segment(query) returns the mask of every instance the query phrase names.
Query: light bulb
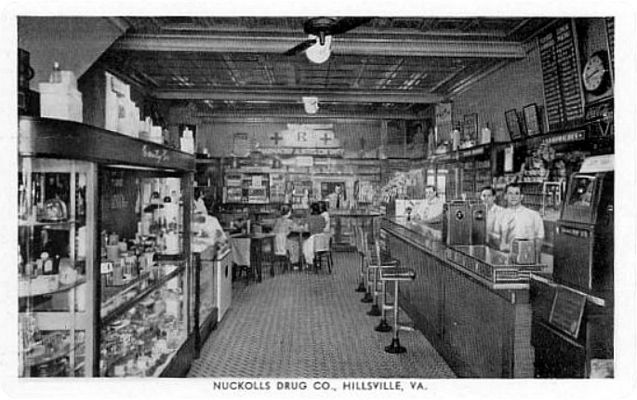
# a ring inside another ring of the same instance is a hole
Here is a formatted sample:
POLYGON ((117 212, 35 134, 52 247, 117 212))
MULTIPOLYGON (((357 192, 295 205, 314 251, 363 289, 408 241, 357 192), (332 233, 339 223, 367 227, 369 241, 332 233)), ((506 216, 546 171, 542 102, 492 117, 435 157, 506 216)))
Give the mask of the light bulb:
POLYGON ((320 45, 318 36, 313 35, 309 35, 309 39, 315 39, 316 43, 306 50, 306 55, 309 60, 314 63, 320 64, 325 62, 329 59, 331 52, 331 42, 332 36, 329 35, 325 36, 325 41, 324 45, 320 45))

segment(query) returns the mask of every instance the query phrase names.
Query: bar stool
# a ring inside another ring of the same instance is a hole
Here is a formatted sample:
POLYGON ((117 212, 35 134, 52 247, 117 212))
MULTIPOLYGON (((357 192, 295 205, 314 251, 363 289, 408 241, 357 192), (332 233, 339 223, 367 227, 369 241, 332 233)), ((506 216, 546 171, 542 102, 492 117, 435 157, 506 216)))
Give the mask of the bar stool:
POLYGON ((357 292, 366 292, 365 277, 365 255, 363 249, 362 241, 363 235, 363 227, 357 224, 354 231, 355 235, 355 241, 357 254, 359 255, 360 259, 359 282, 358 287, 354 290, 357 292))
POLYGON ((399 325, 398 319, 399 311, 399 281, 413 281, 417 275, 412 268, 391 267, 393 268, 384 268, 380 269, 380 279, 385 282, 392 281, 394 282, 393 317, 394 318, 393 325, 394 332, 391 344, 385 347, 385 351, 392 354, 397 354, 406 352, 405 347, 401 346, 399 340, 399 330, 413 330, 413 328, 399 325))
MULTIPOLYGON (((389 310, 393 310, 394 306, 394 303, 390 304, 388 303, 386 281, 384 280, 380 280, 381 288, 381 319, 379 324, 374 329, 375 331, 382 332, 388 332, 392 330, 392 327, 387 323, 386 312, 389 310)), ((376 253, 380 258, 381 251, 379 242, 375 240, 375 247, 376 253)))
MULTIPOLYGON (((380 294, 378 288, 379 281, 378 276, 379 269, 390 267, 396 267, 400 265, 399 259, 386 258, 381 255, 379 250, 373 254, 369 248, 368 233, 364 231, 363 236, 364 238, 363 245, 367 267, 366 275, 367 281, 367 292, 361 301, 367 303, 373 303, 371 309, 367 314, 371 316, 380 316, 381 312, 378 303, 378 295, 380 294)), ((374 242, 377 248, 380 249, 380 245, 377 238, 374 242)))

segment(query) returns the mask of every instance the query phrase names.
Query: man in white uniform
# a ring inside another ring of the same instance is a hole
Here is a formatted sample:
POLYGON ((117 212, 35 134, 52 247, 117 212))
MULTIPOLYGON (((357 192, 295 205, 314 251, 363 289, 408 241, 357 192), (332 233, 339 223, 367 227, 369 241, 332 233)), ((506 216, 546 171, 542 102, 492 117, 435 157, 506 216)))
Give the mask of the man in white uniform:
POLYGON ((496 204, 495 203, 495 190, 490 185, 485 187, 480 190, 480 198, 485 205, 486 211, 486 225, 487 243, 493 247, 497 247, 499 241, 495 235, 495 222, 504 209, 504 208, 496 204))
POLYGON ((413 219, 416 221, 429 224, 442 222, 443 208, 443 202, 437 195, 437 191, 434 185, 427 185, 425 188, 425 201, 420 204, 413 212, 413 219))
POLYGON ((499 241, 500 245, 500 250, 506 251, 510 251, 513 239, 531 239, 535 241, 536 259, 540 259, 541 252, 544 236, 544 227, 542 218, 538 212, 529 209, 522 205, 523 196, 519 184, 514 183, 507 185, 505 193, 508 207, 496 218, 493 237, 499 241))
POLYGON ((191 230, 193 236, 191 246, 193 252, 201 252, 210 246, 212 246, 217 242, 226 242, 228 239, 217 218, 208 214, 206 208, 201 206, 203 200, 198 206, 196 201, 194 207, 194 213, 191 225, 191 230))
POLYGON ((334 187, 334 192, 328 195, 327 199, 329 203, 329 207, 333 209, 343 209, 347 208, 347 201, 343 192, 343 189, 340 184, 339 184, 334 187))

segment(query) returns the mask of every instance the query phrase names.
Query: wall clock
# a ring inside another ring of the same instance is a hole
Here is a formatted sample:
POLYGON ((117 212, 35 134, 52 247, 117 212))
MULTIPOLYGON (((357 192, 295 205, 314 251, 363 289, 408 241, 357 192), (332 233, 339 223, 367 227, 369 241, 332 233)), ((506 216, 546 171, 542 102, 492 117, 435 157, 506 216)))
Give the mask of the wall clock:
POLYGON ((591 55, 584 67, 582 76, 584 87, 587 91, 593 94, 600 94, 605 92, 610 86, 610 75, 608 57, 606 51, 598 51, 591 55))

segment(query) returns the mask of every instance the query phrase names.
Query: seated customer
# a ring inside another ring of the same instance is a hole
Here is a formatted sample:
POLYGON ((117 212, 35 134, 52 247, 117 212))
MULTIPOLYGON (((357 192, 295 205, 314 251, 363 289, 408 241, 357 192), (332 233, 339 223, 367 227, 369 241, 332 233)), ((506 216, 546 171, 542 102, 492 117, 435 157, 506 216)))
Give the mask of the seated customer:
POLYGON ((310 206, 311 213, 307 220, 307 225, 310 236, 303 244, 303 253, 308 267, 311 267, 313 263, 314 253, 314 237, 315 235, 324 233, 325 225, 325 220, 321 213, 320 207, 318 203, 312 203, 311 208, 310 206))
POLYGON ((298 229, 298 225, 291 219, 292 209, 289 205, 282 205, 280 212, 280 217, 276 221, 271 233, 275 234, 275 255, 286 255, 290 247, 287 240, 287 236, 295 229, 298 229))
POLYGON ((321 214, 320 214, 325 220, 326 225, 324 229, 324 233, 331 234, 330 216, 328 210, 328 206, 327 202, 323 201, 322 201, 320 202, 319 202, 321 214))

